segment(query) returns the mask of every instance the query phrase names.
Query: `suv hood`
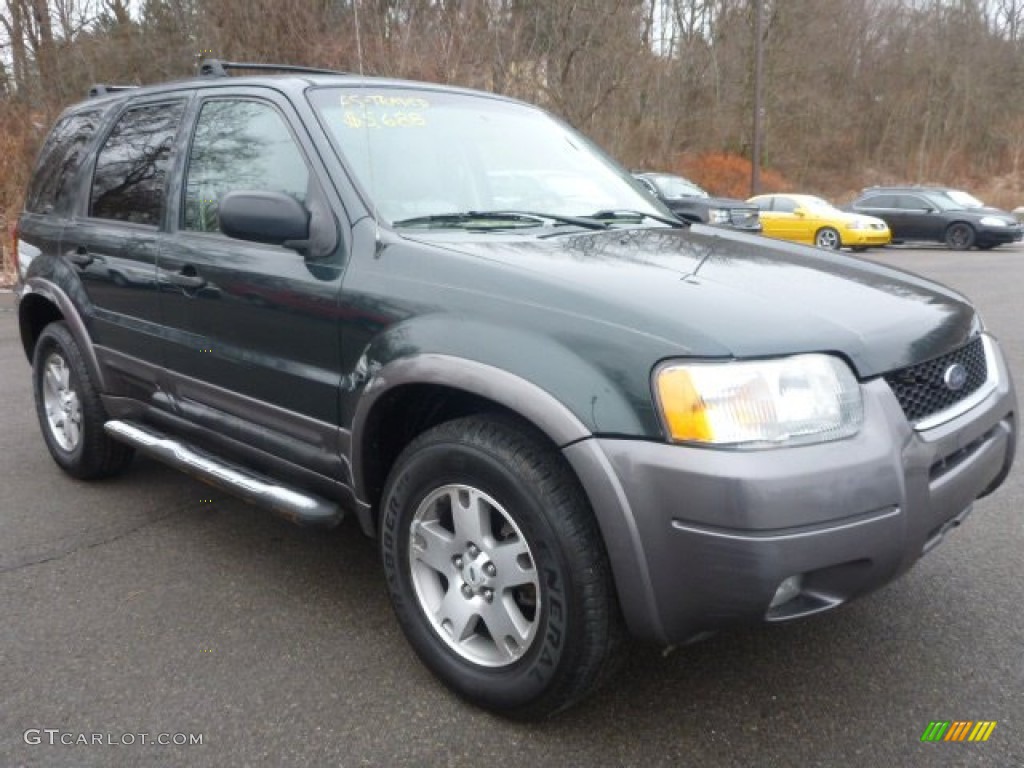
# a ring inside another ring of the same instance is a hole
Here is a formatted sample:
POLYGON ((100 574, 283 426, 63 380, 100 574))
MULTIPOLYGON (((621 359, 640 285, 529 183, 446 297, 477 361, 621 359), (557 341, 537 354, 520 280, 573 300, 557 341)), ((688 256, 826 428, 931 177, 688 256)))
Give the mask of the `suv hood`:
POLYGON ((527 325, 550 313, 590 318, 606 328, 608 336, 630 344, 629 336, 643 335, 646 345, 656 340, 663 356, 725 357, 748 358, 812 352, 832 352, 845 357, 862 379, 936 357, 963 343, 980 327, 970 304, 956 292, 914 275, 847 256, 697 225, 689 230, 654 228, 524 237, 522 233, 424 232, 403 238, 489 262, 488 271, 479 270, 479 283, 462 267, 459 278, 436 271, 433 278, 493 301, 521 302, 511 297, 529 297, 518 314, 527 325))
POLYGON ((695 203, 715 208, 738 209, 757 209, 756 205, 747 202, 743 200, 728 198, 711 196, 707 197, 695 197, 671 198, 661 198, 670 208, 674 206, 690 206, 695 203))

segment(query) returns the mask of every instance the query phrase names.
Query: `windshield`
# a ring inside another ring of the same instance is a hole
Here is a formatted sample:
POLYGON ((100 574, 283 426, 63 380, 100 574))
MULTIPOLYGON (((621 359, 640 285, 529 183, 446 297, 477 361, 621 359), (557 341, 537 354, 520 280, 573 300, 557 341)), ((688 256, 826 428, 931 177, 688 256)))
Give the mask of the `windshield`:
POLYGON ((800 197, 798 203, 804 208, 816 212, 825 214, 836 213, 836 208, 825 200, 821 198, 810 196, 800 197))
POLYGON ((934 206, 936 210, 943 211, 960 210, 966 207, 961 203, 957 202, 951 197, 943 192, 930 192, 924 195, 928 203, 934 206))
POLYGON ((668 199, 677 199, 687 197, 700 197, 704 198, 709 197, 707 192, 695 184, 683 178, 675 176, 655 176, 650 177, 662 196, 668 199))
MULTIPOLYGON (((457 213, 499 211, 519 211, 565 217, 587 217, 599 212, 630 211, 662 217, 671 215, 634 187, 628 176, 582 136, 538 109, 485 96, 410 88, 366 87, 312 89, 309 98, 339 151, 371 199, 379 217, 393 223, 457 213)), ((434 220, 435 225, 458 227, 465 218, 447 216, 434 220)))
POLYGON ((980 208, 986 206, 983 202, 966 192, 953 189, 949 189, 944 192, 945 195, 964 208, 980 208))

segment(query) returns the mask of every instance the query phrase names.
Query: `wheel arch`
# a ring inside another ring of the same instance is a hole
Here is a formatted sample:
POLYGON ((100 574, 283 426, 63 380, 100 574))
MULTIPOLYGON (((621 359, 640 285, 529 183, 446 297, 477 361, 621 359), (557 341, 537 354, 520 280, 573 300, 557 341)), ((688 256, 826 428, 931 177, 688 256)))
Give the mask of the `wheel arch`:
POLYGON ((429 354, 395 361, 381 369, 371 381, 357 409, 352 432, 352 470, 361 524, 367 535, 376 536, 379 517, 379 502, 387 476, 403 447, 422 432, 447 419, 483 412, 503 413, 529 425, 557 447, 589 503, 604 542, 623 615, 632 634, 661 641, 665 636, 654 600, 652 583, 632 511, 617 478, 592 437, 592 433, 567 407, 546 390, 507 371, 473 361, 437 354, 429 354))
POLYGON ((26 283, 20 298, 18 309, 19 330, 23 348, 28 359, 32 361, 36 344, 44 328, 52 322, 64 321, 82 352, 86 363, 101 392, 106 391, 105 380, 84 321, 70 297, 57 285, 41 278, 30 278, 26 283))
MULTIPOLYGON (((441 354, 423 354, 393 361, 379 370, 367 385, 357 406, 352 425, 352 471, 356 496, 372 509, 378 504, 388 472, 401 450, 419 434, 435 425, 454 418, 487 411, 507 413, 529 424, 559 448, 591 436, 590 430, 563 404, 542 388, 512 373, 483 363, 441 354)), ((368 521, 375 527, 375 516, 368 521)))
POLYGON ((819 225, 816 229, 815 228, 812 242, 817 245, 820 234, 825 231, 830 231, 835 233, 838 243, 838 247, 844 247, 842 228, 838 226, 828 223, 819 225))
POLYGON ((954 228, 960 226, 966 226, 971 233, 972 244, 976 244, 979 233, 978 227, 975 223, 968 219, 956 218, 946 224, 943 230, 943 237, 944 241, 948 242, 948 233, 954 228))

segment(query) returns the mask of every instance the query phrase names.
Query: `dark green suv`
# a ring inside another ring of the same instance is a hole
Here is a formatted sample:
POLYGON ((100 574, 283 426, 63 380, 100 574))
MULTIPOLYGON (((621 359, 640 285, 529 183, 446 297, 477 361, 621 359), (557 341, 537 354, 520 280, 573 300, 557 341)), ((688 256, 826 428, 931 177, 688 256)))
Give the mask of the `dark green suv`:
POLYGON ((219 61, 195 79, 126 91, 100 87, 60 117, 40 155, 18 228, 20 326, 43 436, 57 464, 81 480, 115 474, 141 452, 305 524, 333 525, 349 513, 377 540, 397 619, 422 660, 455 691, 484 707, 519 717, 560 711, 607 677, 625 634, 664 644, 683 643, 740 623, 788 621, 831 609, 903 573, 1003 481, 1012 463, 1016 436, 1016 398, 999 346, 965 298, 932 282, 858 260, 676 220, 583 137, 537 108, 498 96, 432 85, 311 72, 229 77, 219 61))

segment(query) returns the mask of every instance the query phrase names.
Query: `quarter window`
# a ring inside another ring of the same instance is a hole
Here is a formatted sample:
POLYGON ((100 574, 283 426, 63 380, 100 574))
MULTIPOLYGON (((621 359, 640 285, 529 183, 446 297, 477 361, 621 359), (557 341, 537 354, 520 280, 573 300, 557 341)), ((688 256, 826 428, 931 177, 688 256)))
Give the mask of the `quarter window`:
POLYGON ((40 153, 32 183, 27 195, 26 210, 37 213, 49 213, 63 200, 81 164, 85 149, 95 133, 101 118, 100 110, 67 115, 54 128, 40 153))
POLYGON ((885 209, 898 208, 895 195, 877 195, 866 198, 856 207, 862 208, 885 209))
POLYGON ((130 109, 121 116, 98 154, 92 185, 89 216, 155 226, 160 224, 164 210, 166 177, 170 162, 171 151, 184 108, 183 101, 148 105, 130 109))
POLYGON ((219 232, 218 208, 221 198, 230 191, 272 191, 285 193, 304 203, 309 182, 309 173, 301 153, 283 118, 273 107, 261 102, 219 100, 205 103, 198 120, 189 160, 185 190, 183 225, 186 230, 205 232, 219 232))
POLYGON ((791 213, 795 211, 798 205, 793 201, 787 198, 779 197, 775 197, 773 200, 773 210, 779 212, 786 212, 791 213))

